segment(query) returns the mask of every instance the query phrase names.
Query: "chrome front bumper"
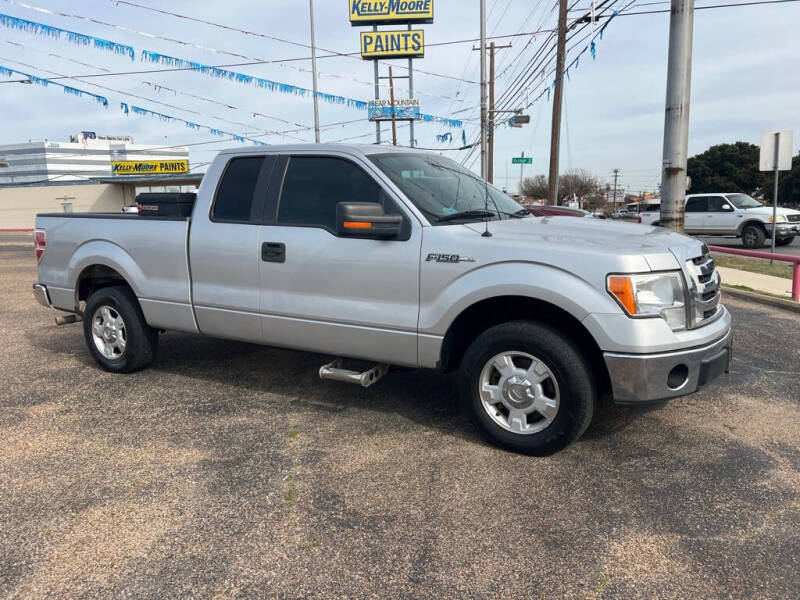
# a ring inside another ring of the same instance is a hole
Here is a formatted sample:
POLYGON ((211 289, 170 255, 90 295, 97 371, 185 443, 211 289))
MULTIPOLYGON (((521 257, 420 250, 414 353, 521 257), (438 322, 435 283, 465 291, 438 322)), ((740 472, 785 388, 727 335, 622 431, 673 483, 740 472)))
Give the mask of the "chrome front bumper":
POLYGON ((693 393, 700 387, 707 384, 724 372, 728 373, 732 354, 732 330, 729 328, 723 337, 707 345, 685 350, 654 354, 626 354, 606 352, 604 358, 611 380, 614 402, 621 404, 635 404, 667 399, 693 393))
POLYGON ((43 306, 47 307, 52 308, 52 304, 50 300, 49 294, 47 289, 44 285, 36 283, 37 284, 33 284, 33 292, 34 296, 39 303, 43 306))

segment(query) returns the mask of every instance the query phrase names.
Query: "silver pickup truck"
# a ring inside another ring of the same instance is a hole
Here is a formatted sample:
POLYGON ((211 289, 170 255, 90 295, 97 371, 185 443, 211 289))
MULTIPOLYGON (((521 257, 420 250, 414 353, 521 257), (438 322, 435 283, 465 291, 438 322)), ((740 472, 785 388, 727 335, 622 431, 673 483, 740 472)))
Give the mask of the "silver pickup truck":
POLYGON ((35 245, 40 279, 33 290, 40 303, 81 317, 87 346, 102 368, 120 373, 141 369, 155 358, 160 331, 170 330, 323 353, 337 358, 321 367, 319 376, 368 386, 380 379, 391 365, 458 371, 463 404, 481 429, 498 445, 533 454, 553 453, 578 438, 590 424, 600 394, 610 394, 617 403, 645 403, 691 393, 728 370, 732 350, 731 315, 720 302, 719 276, 704 244, 683 235, 634 224, 565 217, 533 217, 517 203, 453 161, 433 154, 378 146, 298 145, 221 152, 209 167, 189 217, 149 217, 142 214, 41 214, 36 219, 35 245))

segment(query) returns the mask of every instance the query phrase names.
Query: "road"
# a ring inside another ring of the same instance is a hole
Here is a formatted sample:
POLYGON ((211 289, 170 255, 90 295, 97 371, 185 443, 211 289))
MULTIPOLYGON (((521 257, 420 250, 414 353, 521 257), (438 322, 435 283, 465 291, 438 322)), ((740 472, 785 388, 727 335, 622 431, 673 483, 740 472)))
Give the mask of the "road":
MULTIPOLYGON (((708 245, 725 246, 740 249, 744 249, 739 239, 731 237, 697 237, 708 245)), ((795 256, 800 256, 800 240, 796 239, 793 243, 787 246, 780 247, 776 247, 776 253, 787 254, 795 256)), ((771 248, 769 239, 760 250, 769 252, 771 248)))
POLYGON ((316 378, 324 357, 171 333, 162 334, 158 358, 148 371, 122 376, 99 371, 85 350, 80 325, 54 327, 52 311, 36 305, 29 290, 36 271, 29 247, 0 246, 0 545, 0 596, 20 598, 166 597, 393 598, 797 598, 800 564, 800 323, 795 314, 727 298, 736 323, 733 372, 706 390, 647 411, 604 405, 583 440, 553 457, 534 458, 504 452, 486 444, 455 406, 453 377, 416 371, 394 372, 369 390, 316 378))

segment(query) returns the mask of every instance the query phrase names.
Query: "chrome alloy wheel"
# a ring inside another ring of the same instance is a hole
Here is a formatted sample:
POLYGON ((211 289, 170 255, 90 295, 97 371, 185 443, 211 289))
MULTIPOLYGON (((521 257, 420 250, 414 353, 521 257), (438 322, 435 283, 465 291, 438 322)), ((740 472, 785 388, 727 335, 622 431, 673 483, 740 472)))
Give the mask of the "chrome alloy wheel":
POLYGON ((527 353, 515 351, 508 351, 496 355, 487 362, 482 370, 479 380, 479 392, 483 408, 493 421, 506 430, 516 434, 526 435, 541 432, 551 424, 558 414, 560 399, 559 386, 552 371, 541 360, 527 353))
POLYGON ((96 348, 105 358, 113 360, 121 358, 125 351, 127 343, 127 334, 124 321, 115 308, 105 305, 101 305, 95 311, 92 317, 92 336, 96 348))

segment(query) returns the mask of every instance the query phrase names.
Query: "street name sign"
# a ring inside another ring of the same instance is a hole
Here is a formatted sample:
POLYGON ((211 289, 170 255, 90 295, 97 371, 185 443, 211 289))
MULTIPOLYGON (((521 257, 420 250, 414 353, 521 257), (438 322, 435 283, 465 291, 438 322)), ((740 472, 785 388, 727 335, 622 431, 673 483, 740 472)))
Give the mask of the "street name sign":
POLYGON ((512 157, 512 164, 532 164, 532 157, 512 157))

